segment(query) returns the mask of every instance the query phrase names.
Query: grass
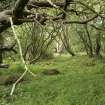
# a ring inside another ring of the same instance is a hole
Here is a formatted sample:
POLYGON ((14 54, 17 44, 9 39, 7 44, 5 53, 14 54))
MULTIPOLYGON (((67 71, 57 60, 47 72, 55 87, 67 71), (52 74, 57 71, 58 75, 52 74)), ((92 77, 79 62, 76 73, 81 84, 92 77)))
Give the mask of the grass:
MULTIPOLYGON (((59 56, 51 60, 38 62, 34 65, 30 65, 29 67, 34 73, 39 74, 44 70, 49 69, 55 68, 61 72, 61 74, 60 75, 48 76, 42 76, 37 79, 30 76, 31 79, 32 80, 25 83, 22 83, 18 84, 18 85, 13 96, 11 97, 9 96, 10 90, 12 86, 7 86, 9 87, 4 86, 0 86, 0 96, 1 100, 0 101, 0 105, 105 105, 105 76, 104 61, 99 60, 91 59, 85 56, 81 56, 80 58, 79 56, 73 57, 59 56)), ((10 74, 17 72, 23 72, 23 70, 24 70, 22 65, 12 64, 8 71, 1 72, 1 75, 6 75, 12 73, 10 74)))

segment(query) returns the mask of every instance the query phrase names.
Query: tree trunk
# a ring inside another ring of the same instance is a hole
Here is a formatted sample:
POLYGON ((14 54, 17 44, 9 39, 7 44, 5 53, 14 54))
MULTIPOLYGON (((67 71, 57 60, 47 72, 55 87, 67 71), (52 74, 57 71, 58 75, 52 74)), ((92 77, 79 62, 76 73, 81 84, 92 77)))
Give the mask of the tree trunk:
POLYGON ((94 56, 93 51, 93 47, 92 42, 89 31, 87 25, 84 25, 85 31, 86 29, 87 38, 87 42, 88 46, 87 44, 89 52, 89 56, 92 57, 94 56))
POLYGON ((1 55, 3 55, 1 50, 0 53, 0 64, 4 63, 3 62, 3 56, 1 55))
POLYGON ((99 33, 96 35, 96 47, 95 51, 96 57, 101 57, 100 51, 101 49, 101 37, 99 33))
POLYGON ((2 49, 3 43, 3 37, 4 36, 0 35, 0 49, 1 47, 0 54, 0 64, 4 63, 3 62, 3 53, 2 49))

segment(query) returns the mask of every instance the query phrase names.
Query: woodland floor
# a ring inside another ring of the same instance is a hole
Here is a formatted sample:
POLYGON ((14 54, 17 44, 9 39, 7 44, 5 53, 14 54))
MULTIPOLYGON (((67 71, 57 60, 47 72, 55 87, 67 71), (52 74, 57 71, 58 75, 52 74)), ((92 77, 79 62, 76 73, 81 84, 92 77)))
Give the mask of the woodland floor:
MULTIPOLYGON (((26 76, 27 80, 20 83, 19 83, 12 97, 9 96, 12 85, 5 86, 1 83, 0 88, 0 105, 105 105, 105 62, 104 58, 103 60, 92 59, 85 56, 77 56, 73 57, 65 56, 58 56, 51 60, 43 61, 39 62, 34 65, 29 66, 30 69, 40 77, 36 78, 35 78, 28 74, 26 76), (52 70, 50 69, 55 69, 61 72, 59 73, 61 74, 50 76, 52 75, 43 75, 42 72, 46 70, 52 70)), ((0 69, 0 76, 3 77, 7 76, 11 74, 12 75, 15 73, 22 73, 24 69, 23 70, 23 66, 19 63, 13 63, 8 70, 4 69, 5 70, 0 69)), ((3 79, 0 79, 0 83, 1 82, 3 82, 3 79)))

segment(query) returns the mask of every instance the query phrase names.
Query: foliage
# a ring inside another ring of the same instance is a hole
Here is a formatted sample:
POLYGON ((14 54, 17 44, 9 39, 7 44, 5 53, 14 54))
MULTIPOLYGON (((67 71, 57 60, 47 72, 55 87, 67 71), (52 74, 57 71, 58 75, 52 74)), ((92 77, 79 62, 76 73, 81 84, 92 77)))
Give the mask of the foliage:
MULTIPOLYGON (((105 3, 103 0, 99 1, 95 0, 60 0, 32 0, 28 2, 28 0, 0 0, 0 60, 0 64, 3 63, 3 59, 5 59, 5 62, 10 64, 10 68, 6 69, 0 69, 0 76, 7 76, 11 74, 18 73, 24 73, 24 68, 20 61, 19 56, 18 47, 16 42, 12 49, 8 46, 12 44, 15 40, 11 32, 10 26, 11 26, 9 18, 12 17, 13 21, 16 26, 15 29, 19 38, 21 42, 23 52, 23 56, 27 64, 32 72, 36 73, 39 77, 33 78, 28 75, 32 80, 22 84, 18 84, 18 87, 13 97, 10 97, 9 94, 11 86, 5 87, 0 84, 0 104, 4 105, 8 104, 9 105, 34 105, 32 104, 39 105, 105 105, 105 73, 104 68, 105 58, 100 58, 104 56, 105 48, 105 37, 104 33, 105 29, 105 3), (61 74, 53 76, 46 76, 42 75, 42 71, 49 70, 51 69, 55 69, 61 72, 61 74), (17 55, 13 55, 15 54, 10 52, 15 50, 17 51, 17 55), (70 57, 66 52, 75 57, 70 57), (82 55, 84 54, 90 56, 88 57, 82 55), (14 60, 11 63, 10 58, 14 60), (57 53, 60 56, 56 56, 57 53), (15 7, 12 9, 13 5, 15 7)), ((0 81, 2 81, 1 77, 0 81)))
POLYGON ((2 11, 6 9, 9 9, 15 4, 16 0, 0 0, 0 11, 2 11))

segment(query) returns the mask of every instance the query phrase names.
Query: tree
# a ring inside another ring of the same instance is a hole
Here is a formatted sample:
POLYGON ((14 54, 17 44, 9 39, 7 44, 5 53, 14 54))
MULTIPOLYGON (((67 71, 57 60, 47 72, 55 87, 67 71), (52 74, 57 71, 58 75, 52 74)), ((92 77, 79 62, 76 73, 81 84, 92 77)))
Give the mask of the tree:
MULTIPOLYGON (((62 25, 63 24, 77 24, 81 25, 81 24, 85 25, 85 27, 88 37, 90 53, 91 57, 93 55, 92 52, 92 46, 89 33, 88 31, 88 27, 90 27, 94 28, 98 30, 104 31, 104 28, 103 28, 96 24, 96 23, 100 23, 105 19, 104 14, 103 7, 100 6, 103 6, 103 1, 101 1, 100 5, 97 1, 93 0, 94 1, 88 0, 85 1, 85 2, 81 0, 80 1, 70 0, 63 0, 55 1, 57 0, 51 1, 50 0, 44 1, 40 1, 30 0, 32 1, 26 0, 16 0, 16 3, 15 0, 12 2, 15 2, 15 5, 13 9, 10 9, 11 6, 9 5, 8 11, 7 9, 6 11, 7 7, 2 6, 3 8, 1 9, 0 16, 0 33, 1 33, 10 27, 11 27, 10 21, 10 17, 12 17, 13 23, 18 26, 24 23, 29 22, 37 22, 44 26, 44 25, 49 24, 52 22, 54 22, 58 23, 62 25), (103 20, 99 20, 100 17, 103 20), (49 8, 49 10, 46 9, 49 8), (33 11, 34 8, 34 13, 33 11), (95 24, 94 22, 95 20, 95 24), (90 5, 87 5, 88 4, 90 5)), ((2 0, 1 3, 5 2, 7 6, 8 2, 6 0, 2 0)), ((66 45, 66 47, 71 54, 70 48, 71 49, 69 45, 69 49, 66 45)), ((2 55, 2 51, 0 54, 1 55, 2 55)))

